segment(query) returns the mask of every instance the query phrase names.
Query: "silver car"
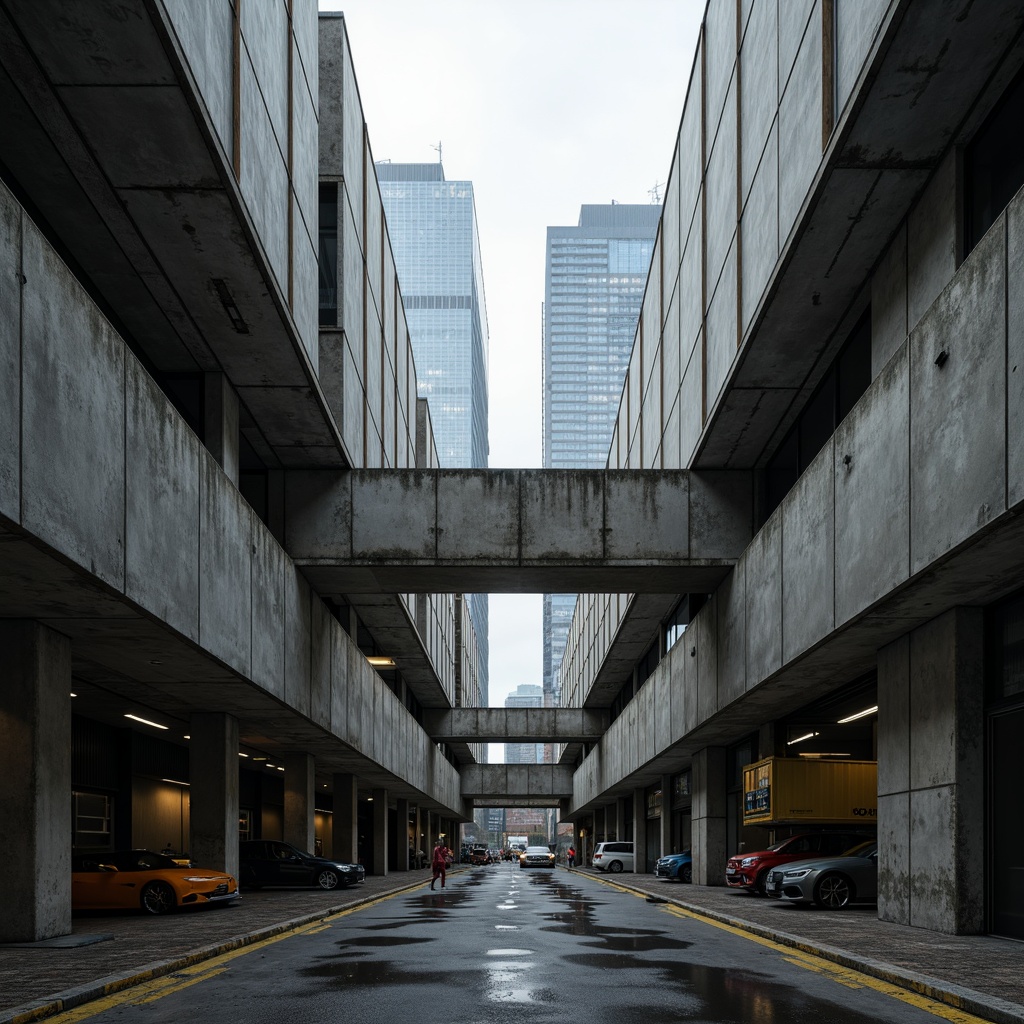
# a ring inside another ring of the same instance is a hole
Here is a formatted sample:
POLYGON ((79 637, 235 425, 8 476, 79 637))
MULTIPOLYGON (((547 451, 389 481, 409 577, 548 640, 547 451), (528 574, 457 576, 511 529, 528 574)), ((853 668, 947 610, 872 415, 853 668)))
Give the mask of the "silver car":
POLYGON ((765 889, 766 895, 791 903, 814 903, 826 909, 840 909, 859 901, 874 902, 877 898, 877 843, 873 840, 854 847, 841 856, 822 859, 800 861, 781 865, 768 871, 765 889))

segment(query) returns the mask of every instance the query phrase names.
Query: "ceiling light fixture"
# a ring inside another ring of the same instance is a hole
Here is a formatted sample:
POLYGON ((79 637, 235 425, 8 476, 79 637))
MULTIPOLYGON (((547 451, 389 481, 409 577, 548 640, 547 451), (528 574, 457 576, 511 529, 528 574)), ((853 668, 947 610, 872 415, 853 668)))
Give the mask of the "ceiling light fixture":
POLYGON ((239 751, 238 756, 242 758, 249 758, 249 755, 245 753, 239 751))
POLYGON ((790 746, 818 736, 820 733, 811 731, 807 733, 787 742, 787 746, 790 746))
POLYGON ((189 783, 184 781, 167 778, 163 778, 162 781, 172 784, 178 785, 187 788, 191 787, 189 783))
POLYGON ((392 657, 384 656, 368 656, 367 660, 370 665, 376 668, 391 668, 396 667, 396 662, 392 657))
POLYGON ((77 695, 75 692, 70 692, 70 697, 74 698, 78 696, 77 695))
POLYGON ((124 717, 149 726, 162 730, 168 730, 167 726, 148 720, 132 714, 125 714, 124 717))
POLYGON ((854 721, 872 714, 878 712, 878 706, 876 705, 839 720, 837 724, 845 724, 854 721))

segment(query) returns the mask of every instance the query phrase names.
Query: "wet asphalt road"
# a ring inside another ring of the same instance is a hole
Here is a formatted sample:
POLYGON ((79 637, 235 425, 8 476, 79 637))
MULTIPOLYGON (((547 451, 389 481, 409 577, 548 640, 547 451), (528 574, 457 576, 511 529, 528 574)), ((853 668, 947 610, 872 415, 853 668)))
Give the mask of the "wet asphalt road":
POLYGON ((888 987, 781 947, 752 939, 576 874, 500 865, 459 873, 444 891, 415 890, 348 912, 275 941, 243 950, 53 1019, 160 1024, 314 1024, 452 1021, 461 1024, 564 1024, 572 1019, 590 1024, 659 1024, 676 1021, 757 1024, 865 1024, 881 1021, 920 1024, 937 1021, 928 1008, 883 991, 888 987))

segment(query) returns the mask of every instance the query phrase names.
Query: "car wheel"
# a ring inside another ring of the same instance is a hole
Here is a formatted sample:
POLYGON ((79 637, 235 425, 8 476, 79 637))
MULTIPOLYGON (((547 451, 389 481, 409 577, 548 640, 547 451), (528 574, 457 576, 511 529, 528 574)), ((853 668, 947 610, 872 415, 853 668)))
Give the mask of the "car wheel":
POLYGON ((143 910, 147 913, 157 915, 168 913, 176 908, 177 902, 174 890, 168 883, 157 880, 146 884, 140 894, 140 903, 143 910))
POLYGON ((686 864, 681 867, 677 875, 680 881, 687 883, 692 883, 692 864, 686 864))
POLYGON ((254 891, 259 890, 262 886, 257 880, 256 872, 253 868, 243 869, 241 880, 241 885, 245 888, 250 889, 254 891))
POLYGON ((815 902, 821 907, 828 909, 842 909, 850 903, 854 895, 853 886, 845 876, 835 873, 826 875, 819 881, 815 891, 815 902))
POLYGON ((755 895, 764 897, 766 893, 766 889, 768 870, 766 869, 759 874, 757 876, 751 890, 755 895))
POLYGON ((611 862, 608 866, 607 870, 613 873, 621 873, 623 869, 623 864, 616 860, 611 862))
POLYGON ((330 869, 325 869, 320 871, 317 877, 317 883, 323 890, 332 890, 338 887, 339 883, 339 877, 337 873, 330 869))

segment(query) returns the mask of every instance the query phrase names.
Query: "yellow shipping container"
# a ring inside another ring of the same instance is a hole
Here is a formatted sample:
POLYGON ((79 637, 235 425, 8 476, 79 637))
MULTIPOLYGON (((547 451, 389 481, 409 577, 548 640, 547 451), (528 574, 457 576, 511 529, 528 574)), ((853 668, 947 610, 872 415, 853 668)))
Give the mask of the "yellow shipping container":
POLYGON ((875 824, 877 815, 877 762, 840 760, 770 757, 743 768, 744 796, 743 823, 765 825, 801 823, 824 824, 875 824))

